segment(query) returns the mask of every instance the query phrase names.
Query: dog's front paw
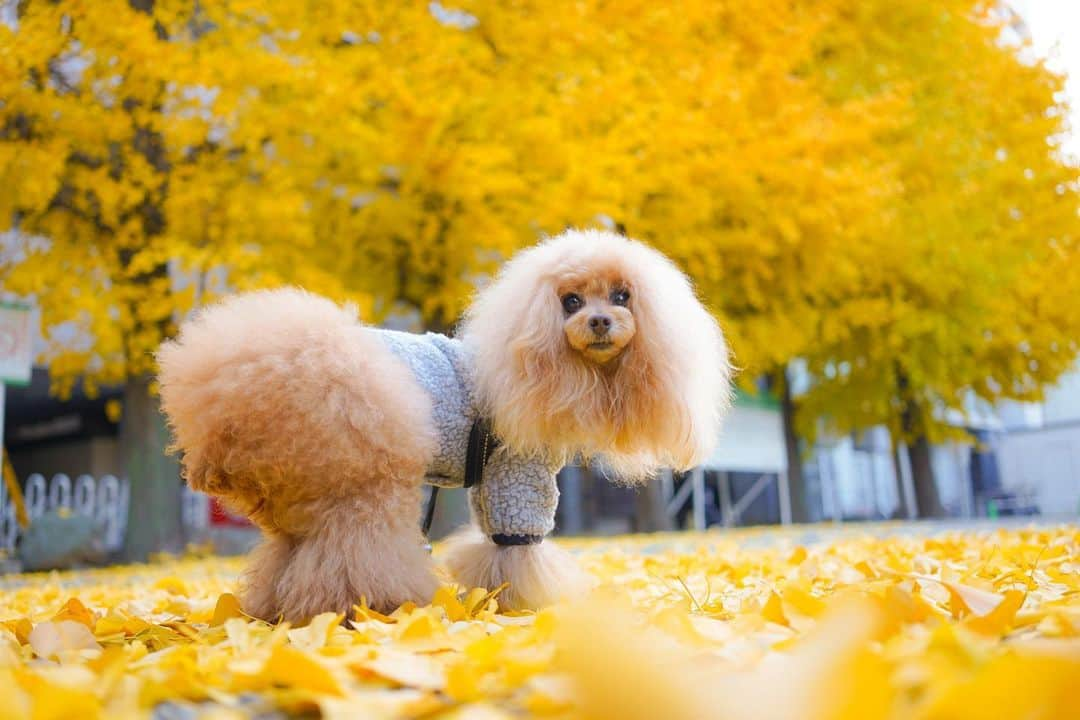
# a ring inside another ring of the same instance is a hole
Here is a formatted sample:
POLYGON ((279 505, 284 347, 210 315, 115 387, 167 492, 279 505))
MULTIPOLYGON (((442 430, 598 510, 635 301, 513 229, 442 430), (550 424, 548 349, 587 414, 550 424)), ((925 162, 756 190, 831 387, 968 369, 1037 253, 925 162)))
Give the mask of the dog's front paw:
POLYGON ((455 581, 466 588, 481 587, 493 589, 505 583, 510 585, 498 595, 499 607, 504 610, 537 609, 587 591, 592 584, 574 558, 551 542, 521 545, 498 545, 475 528, 470 527, 448 538, 443 552, 446 565, 455 581))

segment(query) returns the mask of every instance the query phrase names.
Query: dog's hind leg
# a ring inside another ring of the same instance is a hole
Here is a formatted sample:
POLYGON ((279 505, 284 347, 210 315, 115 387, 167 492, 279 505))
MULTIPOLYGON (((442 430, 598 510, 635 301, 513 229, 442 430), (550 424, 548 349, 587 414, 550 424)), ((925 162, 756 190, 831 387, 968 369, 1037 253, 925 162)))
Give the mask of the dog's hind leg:
POLYGON ((252 551, 248 567, 244 575, 240 593, 242 609, 248 615, 271 622, 277 621, 282 612, 277 587, 288 565, 293 547, 292 541, 286 536, 278 534, 267 534, 256 548, 252 551))
POLYGON ((407 600, 422 604, 429 602, 438 586, 431 557, 425 549, 419 523, 420 497, 419 482, 407 486, 384 484, 377 507, 372 506, 370 497, 355 498, 336 503, 319 514, 319 521, 293 548, 288 565, 277 583, 277 597, 285 621, 302 622, 321 612, 332 611, 350 616, 352 607, 364 598, 373 609, 389 613, 407 600))
POLYGON ((280 614, 293 623, 325 611, 347 612, 364 595, 374 607, 389 609, 406 600, 429 601, 436 585, 419 529, 420 487, 439 442, 431 398, 406 363, 393 353, 380 333, 359 324, 355 311, 299 291, 282 289, 237 296, 205 310, 183 328, 178 339, 160 350, 162 399, 192 484, 221 497, 273 538, 257 552, 240 602, 250 613, 274 620, 280 614))

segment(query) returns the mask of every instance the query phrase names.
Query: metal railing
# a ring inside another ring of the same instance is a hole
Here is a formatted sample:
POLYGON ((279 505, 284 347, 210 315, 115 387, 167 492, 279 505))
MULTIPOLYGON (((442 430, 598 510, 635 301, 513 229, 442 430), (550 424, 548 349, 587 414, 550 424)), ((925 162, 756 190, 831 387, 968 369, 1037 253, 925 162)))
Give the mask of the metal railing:
MULTIPOLYGON (((101 525, 106 551, 112 552, 122 548, 127 522, 130 491, 128 482, 109 474, 97 479, 88 474, 78 475, 74 481, 66 474, 56 474, 48 481, 38 472, 27 477, 23 492, 27 514, 31 523, 46 513, 62 509, 96 519, 101 525)), ((0 484, 0 550, 13 553, 22 530, 16 515, 16 506, 3 484, 0 484)))
MULTIPOLYGON (((786 472, 763 473, 740 495, 736 496, 731 487, 730 474, 724 470, 713 473, 723 526, 731 528, 740 524, 746 509, 772 485, 776 485, 780 522, 786 525, 792 522, 790 497, 786 472)), ((691 507, 690 528, 702 531, 707 526, 706 515, 706 470, 698 466, 689 472, 688 476, 677 490, 671 472, 667 471, 661 474, 659 480, 666 503, 665 512, 674 524, 688 502, 691 507)))

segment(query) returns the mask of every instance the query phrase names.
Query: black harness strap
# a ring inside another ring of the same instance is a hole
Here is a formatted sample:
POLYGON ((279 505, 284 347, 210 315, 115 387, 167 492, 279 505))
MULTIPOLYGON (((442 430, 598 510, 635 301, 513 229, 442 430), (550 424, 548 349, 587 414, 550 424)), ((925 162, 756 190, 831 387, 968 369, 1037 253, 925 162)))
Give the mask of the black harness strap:
POLYGON ((467 447, 465 467, 465 474, 463 487, 470 488, 482 482, 484 468, 491 455, 500 445, 498 438, 492 433, 490 423, 487 419, 478 417, 474 422, 470 430, 467 447))
POLYGON ((431 485, 423 524, 423 531, 426 537, 432 524, 436 506, 437 497, 439 486, 435 485, 431 485))
MULTIPOLYGON (((497 437, 492 433, 490 424, 486 419, 478 417, 471 427, 467 445, 463 487, 470 488, 479 484, 483 478, 483 471, 489 458, 501 444, 497 437)), ((434 516, 439 486, 432 485, 430 491, 423 524, 423 531, 426 535, 430 530, 434 516)))

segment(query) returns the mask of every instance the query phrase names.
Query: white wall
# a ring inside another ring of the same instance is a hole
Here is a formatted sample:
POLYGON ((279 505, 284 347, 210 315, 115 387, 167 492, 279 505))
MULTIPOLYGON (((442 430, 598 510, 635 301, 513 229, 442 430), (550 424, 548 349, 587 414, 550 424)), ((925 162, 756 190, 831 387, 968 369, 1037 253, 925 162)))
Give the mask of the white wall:
POLYGON ((726 418, 718 445, 712 456, 704 465, 707 469, 758 472, 777 472, 786 471, 786 455, 781 414, 778 410, 736 405, 726 418))
POLYGON ((1078 361, 1077 368, 1059 378, 1058 382, 1045 390, 1045 400, 1040 403, 1020 403, 1012 401, 1004 401, 998 404, 997 413, 1007 430, 1038 428, 1066 423, 1080 422, 1080 361, 1078 361))
POLYGON ((1003 415, 1010 430, 1003 438, 999 452, 999 463, 1004 487, 1017 494, 1030 496, 1044 515, 1075 518, 1080 512, 1080 363, 1077 369, 1061 377, 1055 385, 1047 389, 1044 402, 1039 404, 1007 406, 1003 415))
POLYGON ((1043 426, 1044 409, 1042 403, 1024 403, 1013 401, 1001 401, 997 407, 998 415, 1005 430, 1009 431, 1039 427, 1043 426))
POLYGON ((1080 510, 1080 423, 1063 426, 1009 433, 1002 441, 999 456, 1003 485, 1008 489, 1019 494, 1031 494, 1043 515, 1067 517, 1076 517, 1080 510))
POLYGON ((1043 420, 1045 425, 1051 425, 1069 422, 1080 421, 1080 371, 1075 371, 1062 377, 1054 387, 1047 391, 1046 399, 1043 405, 1043 420))

